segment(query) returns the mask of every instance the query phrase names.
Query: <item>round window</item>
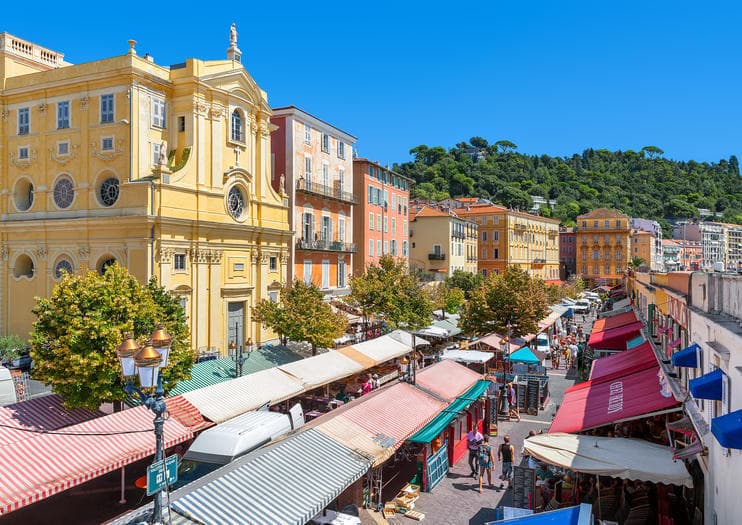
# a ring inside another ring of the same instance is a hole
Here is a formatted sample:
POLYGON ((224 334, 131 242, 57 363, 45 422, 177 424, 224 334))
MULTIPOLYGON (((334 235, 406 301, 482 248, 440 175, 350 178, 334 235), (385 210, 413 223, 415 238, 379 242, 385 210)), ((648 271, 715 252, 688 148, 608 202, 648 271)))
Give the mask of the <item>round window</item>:
POLYGON ((118 179, 112 177, 104 180, 99 187, 99 198, 102 204, 106 206, 112 206, 118 200, 119 194, 119 183, 118 179))
POLYGON ((106 258, 100 262, 98 270, 101 275, 105 274, 107 268, 115 264, 117 259, 113 258, 106 258))
POLYGON ((54 186, 53 195, 56 206, 62 209, 68 208, 71 205, 74 198, 74 189, 72 181, 68 178, 64 177, 58 180, 54 186))
POLYGON ((23 178, 16 183, 13 198, 16 208, 20 211, 26 211, 30 209, 33 203, 34 198, 33 185, 28 179, 23 178))
POLYGON ((54 269, 55 277, 57 279, 61 279, 64 273, 69 273, 69 274, 73 273, 73 268, 72 263, 66 259, 62 259, 57 262, 54 269))
POLYGON ((241 219, 244 213, 245 207, 245 198, 243 193, 239 187, 234 186, 229 190, 228 197, 228 209, 230 214, 236 219, 241 219))

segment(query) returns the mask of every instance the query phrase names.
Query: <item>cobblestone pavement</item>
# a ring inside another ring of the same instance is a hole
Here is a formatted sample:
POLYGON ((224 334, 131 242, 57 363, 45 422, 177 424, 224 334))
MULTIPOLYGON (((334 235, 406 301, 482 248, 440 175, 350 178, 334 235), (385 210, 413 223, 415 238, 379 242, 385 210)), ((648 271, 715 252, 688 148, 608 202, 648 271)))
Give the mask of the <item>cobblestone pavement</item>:
MULTIPOLYGON (((495 507, 509 505, 511 498, 510 491, 507 487, 500 489, 501 464, 497 461, 493 473, 494 489, 484 485, 481 495, 478 490, 478 480, 469 476, 470 471, 465 454, 459 462, 450 469, 447 477, 430 493, 422 493, 416 502, 415 509, 425 514, 424 524, 429 525, 479 525, 495 519, 495 507)), ((551 397, 548 405, 537 416, 521 415, 521 422, 509 421, 501 421, 498 425, 498 436, 491 438, 490 443, 495 450, 503 441, 503 436, 509 435, 516 451, 516 462, 519 462, 524 439, 530 430, 546 431, 564 395, 565 389, 575 383, 576 375, 575 368, 567 371, 563 368, 554 371, 548 361, 546 370, 550 378, 549 385, 551 397)), ((587 316, 583 319, 577 317, 578 324, 582 324, 584 332, 589 334, 595 317, 587 316)), ((414 520, 398 515, 388 521, 393 525, 413 524, 414 520)))

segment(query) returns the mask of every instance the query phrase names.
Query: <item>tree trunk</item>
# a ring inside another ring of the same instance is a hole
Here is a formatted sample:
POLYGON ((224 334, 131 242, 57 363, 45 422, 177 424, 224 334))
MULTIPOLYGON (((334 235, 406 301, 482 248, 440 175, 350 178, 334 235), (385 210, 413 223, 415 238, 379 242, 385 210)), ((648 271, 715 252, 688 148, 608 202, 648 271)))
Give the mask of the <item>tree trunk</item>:
POLYGON ((317 348, 315 344, 312 344, 312 356, 316 356, 317 354, 317 348))

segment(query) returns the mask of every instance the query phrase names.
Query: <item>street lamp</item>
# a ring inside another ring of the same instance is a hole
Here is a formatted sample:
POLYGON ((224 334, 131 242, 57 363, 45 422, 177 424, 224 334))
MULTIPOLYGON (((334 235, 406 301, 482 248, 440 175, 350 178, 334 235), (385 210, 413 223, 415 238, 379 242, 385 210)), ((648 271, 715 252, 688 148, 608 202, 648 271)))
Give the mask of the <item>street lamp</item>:
POLYGON ((245 342, 244 351, 242 345, 237 345, 235 341, 232 341, 229 345, 229 356, 235 363, 235 377, 242 377, 244 363, 249 357, 253 350, 253 342, 252 338, 248 338, 245 342))
MULTIPOLYGON (((163 416, 167 409, 164 399, 164 393, 161 370, 169 364, 170 345, 173 338, 166 332, 162 324, 158 324, 156 328, 143 348, 141 348, 131 333, 126 334, 126 338, 117 348, 117 354, 120 361, 122 374, 126 381, 124 389, 128 397, 133 400, 138 400, 155 414, 154 425, 156 444, 154 463, 164 460, 163 432, 164 422, 163 416), (133 379, 136 374, 139 378, 139 388, 134 386, 133 379)), ((151 523, 156 524, 162 523, 162 489, 158 489, 155 493, 151 523)))

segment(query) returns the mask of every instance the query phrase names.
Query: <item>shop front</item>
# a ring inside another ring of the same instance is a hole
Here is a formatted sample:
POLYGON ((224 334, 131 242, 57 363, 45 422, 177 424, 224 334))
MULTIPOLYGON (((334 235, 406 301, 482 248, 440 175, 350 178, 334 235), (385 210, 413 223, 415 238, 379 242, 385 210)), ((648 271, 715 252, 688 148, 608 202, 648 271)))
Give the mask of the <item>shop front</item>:
POLYGON ((418 473, 424 491, 430 491, 446 476, 449 467, 454 465, 467 454, 467 433, 471 425, 475 425, 478 431, 484 433, 485 425, 485 411, 486 405, 481 396, 486 392, 490 385, 488 380, 479 380, 476 384, 455 400, 428 424, 408 439, 408 443, 416 443, 423 446, 423 451, 418 468, 418 473))

